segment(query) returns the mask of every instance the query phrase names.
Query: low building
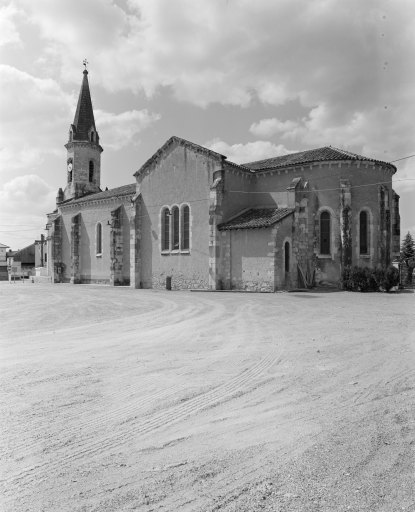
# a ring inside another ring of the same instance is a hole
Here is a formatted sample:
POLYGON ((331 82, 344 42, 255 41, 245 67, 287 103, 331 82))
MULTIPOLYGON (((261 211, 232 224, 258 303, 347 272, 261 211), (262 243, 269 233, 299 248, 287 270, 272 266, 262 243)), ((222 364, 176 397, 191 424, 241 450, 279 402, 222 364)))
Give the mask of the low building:
POLYGON ((0 244, 0 281, 3 280, 7 280, 8 278, 7 263, 7 249, 10 247, 6 245, 1 243, 0 244))

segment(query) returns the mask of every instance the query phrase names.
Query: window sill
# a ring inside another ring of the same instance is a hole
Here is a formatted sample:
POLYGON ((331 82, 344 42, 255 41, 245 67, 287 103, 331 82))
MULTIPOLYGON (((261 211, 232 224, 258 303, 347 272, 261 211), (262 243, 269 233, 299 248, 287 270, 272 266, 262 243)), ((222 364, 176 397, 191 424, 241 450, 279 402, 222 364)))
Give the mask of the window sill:
POLYGON ((190 249, 182 250, 176 249, 174 250, 163 250, 161 251, 161 255, 165 255, 163 256, 169 255, 186 254, 190 254, 190 249))
POLYGON ((317 254, 317 258, 322 259, 332 259, 332 255, 330 254, 317 254))
POLYGON ((98 258, 102 258, 102 253, 97 253, 96 256, 98 258))
POLYGON ((370 254, 359 254, 359 258, 365 259, 369 259, 371 258, 370 254))

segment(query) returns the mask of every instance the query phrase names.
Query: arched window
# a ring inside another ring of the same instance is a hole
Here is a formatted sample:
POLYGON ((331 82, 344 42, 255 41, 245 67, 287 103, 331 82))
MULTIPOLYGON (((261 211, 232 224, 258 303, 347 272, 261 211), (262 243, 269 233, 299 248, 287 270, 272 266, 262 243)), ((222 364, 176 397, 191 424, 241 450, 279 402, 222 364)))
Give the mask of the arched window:
POLYGON ((327 210, 320 213, 320 254, 325 255, 329 255, 331 252, 330 243, 331 227, 330 214, 327 210))
POLYGON ((91 182, 93 181, 94 171, 94 163, 91 159, 89 162, 89 182, 91 182))
POLYGON ((368 215, 367 211, 361 211, 359 218, 359 238, 360 254, 364 255, 368 255, 368 234, 369 229, 368 224, 368 215))
POLYGON ((180 224, 179 209, 176 205, 172 209, 172 250, 179 250, 180 238, 180 231, 179 233, 180 224))
POLYGON ((102 253, 102 225, 101 223, 97 223, 96 228, 96 255, 101 255, 102 253))
POLYGON ((166 207, 162 209, 161 216, 161 251, 170 251, 170 213, 169 208, 166 207))
POLYGON ((72 178, 73 174, 72 175, 73 167, 73 161, 74 160, 70 159, 67 161, 68 179, 68 183, 70 183, 72 182, 72 178))
POLYGON ((190 246, 190 209, 188 205, 184 205, 182 207, 182 211, 181 234, 181 250, 189 250, 190 246))
POLYGON ((284 243, 285 268, 285 272, 289 272, 290 270, 290 245, 288 241, 284 243))

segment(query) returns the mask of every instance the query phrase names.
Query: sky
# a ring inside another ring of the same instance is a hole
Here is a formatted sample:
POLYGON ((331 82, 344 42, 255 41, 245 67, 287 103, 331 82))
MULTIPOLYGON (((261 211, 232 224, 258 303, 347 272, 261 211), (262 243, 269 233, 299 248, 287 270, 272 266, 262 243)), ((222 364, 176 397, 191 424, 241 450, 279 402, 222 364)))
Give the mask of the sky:
MULTIPOLYGON (((414 0, 143 0, 0 0, 0 242, 15 250, 27 246, 45 232, 46 213, 54 210, 57 189, 66 185, 66 148, 69 126, 73 121, 82 78, 83 61, 86 57, 96 124, 104 151, 101 158, 101 187, 115 187, 134 182, 133 173, 173 134, 217 151, 239 163, 330 145, 389 162, 415 154, 415 52, 415 4, 414 0)), ((415 233, 415 157, 394 162, 398 169, 393 186, 400 196, 401 234, 415 233)))

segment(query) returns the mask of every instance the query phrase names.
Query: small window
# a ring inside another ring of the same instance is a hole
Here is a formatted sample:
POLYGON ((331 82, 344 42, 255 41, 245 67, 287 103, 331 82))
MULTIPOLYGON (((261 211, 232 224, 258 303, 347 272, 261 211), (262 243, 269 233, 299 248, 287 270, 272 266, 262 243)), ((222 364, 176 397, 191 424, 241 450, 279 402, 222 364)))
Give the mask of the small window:
POLYGON ((369 254, 368 253, 368 214, 365 210, 360 213, 359 222, 359 236, 360 250, 360 254, 365 255, 369 254))
POLYGON ((101 255, 102 253, 102 224, 100 223, 99 222, 96 226, 96 255, 101 255))
POLYGON ((95 132, 91 131, 90 136, 90 141, 93 142, 94 142, 94 133, 95 132))
POLYGON ((170 251, 170 213, 169 208, 163 208, 161 215, 161 251, 170 251))
POLYGON ((72 170, 68 171, 68 183, 71 183, 72 181, 72 170))
POLYGON ((285 242, 284 248, 285 264, 285 272, 289 272, 290 270, 290 246, 289 242, 285 242))
POLYGON ((182 218, 181 249, 184 250, 189 250, 190 246, 190 209, 188 205, 184 205, 182 208, 182 218))
POLYGON ((89 182, 91 182, 93 181, 94 171, 94 163, 91 159, 89 162, 89 182))
POLYGON ((179 209, 176 205, 172 209, 172 250, 179 250, 180 238, 180 234, 179 230, 180 226, 179 209))
POLYGON ((324 255, 328 255, 331 253, 330 248, 330 236, 331 232, 330 219, 330 213, 327 211, 323 211, 320 216, 320 254, 324 255))

